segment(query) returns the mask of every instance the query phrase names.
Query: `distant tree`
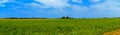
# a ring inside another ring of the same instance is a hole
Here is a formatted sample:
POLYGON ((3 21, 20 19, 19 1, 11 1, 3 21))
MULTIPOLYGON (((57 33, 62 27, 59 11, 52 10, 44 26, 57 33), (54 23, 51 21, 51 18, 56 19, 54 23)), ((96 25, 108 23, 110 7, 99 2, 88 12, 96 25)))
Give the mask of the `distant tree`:
POLYGON ((107 18, 108 17, 103 17, 103 19, 107 18))
POLYGON ((62 17, 61 18, 61 19, 65 19, 67 17, 64 16, 62 17))
POLYGON ((66 19, 70 19, 71 18, 67 16, 66 19))
POLYGON ((62 19, 72 19, 72 18, 67 16, 63 16, 63 17, 60 18, 62 19))

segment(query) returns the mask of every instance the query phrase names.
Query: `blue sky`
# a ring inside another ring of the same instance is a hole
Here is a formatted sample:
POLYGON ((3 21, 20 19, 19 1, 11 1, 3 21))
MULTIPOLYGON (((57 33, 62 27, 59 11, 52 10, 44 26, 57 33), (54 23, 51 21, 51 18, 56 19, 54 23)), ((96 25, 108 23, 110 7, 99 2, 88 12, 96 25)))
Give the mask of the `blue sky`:
POLYGON ((120 0, 0 0, 0 16, 1 18, 8 17, 38 17, 53 18, 58 18, 63 16, 67 16, 77 18, 93 18, 108 17, 120 17, 120 0))

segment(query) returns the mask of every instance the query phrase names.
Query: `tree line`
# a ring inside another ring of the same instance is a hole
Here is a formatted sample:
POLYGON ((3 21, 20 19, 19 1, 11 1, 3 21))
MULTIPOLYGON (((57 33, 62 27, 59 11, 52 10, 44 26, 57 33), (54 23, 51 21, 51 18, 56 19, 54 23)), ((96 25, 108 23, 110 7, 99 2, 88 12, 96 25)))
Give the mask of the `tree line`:
MULTIPOLYGON (((21 18, 15 17, 11 17, 9 18, 0 18, 3 19, 50 19, 48 18, 21 18)), ((60 18, 57 19, 74 19, 72 17, 64 16, 60 18)))

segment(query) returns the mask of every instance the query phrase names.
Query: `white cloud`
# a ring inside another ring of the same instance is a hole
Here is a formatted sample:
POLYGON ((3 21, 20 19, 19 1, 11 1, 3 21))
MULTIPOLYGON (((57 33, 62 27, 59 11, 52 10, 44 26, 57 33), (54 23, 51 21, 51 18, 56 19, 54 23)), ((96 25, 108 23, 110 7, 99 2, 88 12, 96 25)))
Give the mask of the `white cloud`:
POLYGON ((5 7, 5 5, 3 3, 9 2, 9 0, 0 0, 0 5, 1 7, 5 7))
POLYGON ((115 17, 120 16, 119 12, 120 14, 120 8, 119 4, 120 6, 120 2, 113 0, 106 0, 106 1, 99 4, 93 5, 91 7, 92 9, 93 7, 96 12, 94 13, 99 14, 97 13, 102 14, 103 14, 107 16, 115 17))
POLYGON ((9 0, 0 0, 0 3, 4 3, 9 2, 9 0))
POLYGON ((81 3, 82 3, 82 0, 72 0, 72 2, 81 3))
POLYGON ((90 2, 97 2, 102 1, 104 0, 90 0, 90 2))
POLYGON ((119 2, 112 0, 107 0, 104 2, 96 5, 92 5, 91 7, 102 10, 114 10, 117 11, 115 10, 119 11, 120 7, 119 8, 120 3, 120 2, 119 2))
POLYGON ((67 2, 67 0, 34 0, 41 3, 42 3, 47 6, 57 8, 62 8, 70 6, 67 2))
POLYGON ((44 8, 42 9, 46 8, 50 8, 48 6, 44 6, 37 3, 32 3, 30 4, 26 4, 28 5, 39 8, 44 8))
POLYGON ((10 2, 15 0, 0 0, 0 6, 5 7, 4 3, 10 2))

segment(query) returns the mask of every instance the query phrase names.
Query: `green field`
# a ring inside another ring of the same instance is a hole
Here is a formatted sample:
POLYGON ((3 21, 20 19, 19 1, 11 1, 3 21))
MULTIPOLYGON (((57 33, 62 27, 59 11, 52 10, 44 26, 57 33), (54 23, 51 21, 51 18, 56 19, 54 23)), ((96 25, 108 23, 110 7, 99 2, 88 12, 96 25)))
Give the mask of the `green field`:
POLYGON ((109 32, 113 30, 118 29, 120 28, 120 18, 96 18, 92 19, 93 18, 89 19, 0 19, 0 35, 101 35, 105 32, 109 32))

